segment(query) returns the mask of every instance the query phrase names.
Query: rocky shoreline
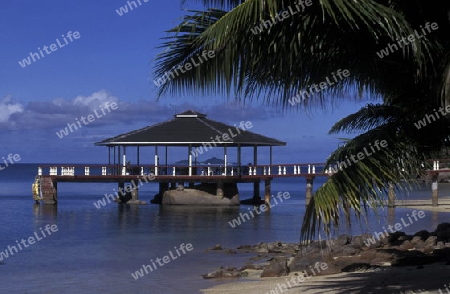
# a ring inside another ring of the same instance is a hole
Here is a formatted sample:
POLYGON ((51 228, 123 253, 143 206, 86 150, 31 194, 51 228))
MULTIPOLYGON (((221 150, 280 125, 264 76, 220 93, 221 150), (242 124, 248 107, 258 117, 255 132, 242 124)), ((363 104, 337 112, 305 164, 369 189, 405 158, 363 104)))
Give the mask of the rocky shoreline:
POLYGON ((375 239, 373 235, 366 234, 358 236, 341 235, 337 239, 317 241, 301 246, 297 244, 277 242, 269 243, 262 243, 255 245, 242 245, 235 249, 224 249, 219 244, 207 251, 228 254, 251 253, 257 254, 247 263, 239 268, 222 266, 211 272, 201 276, 206 279, 221 278, 238 278, 248 276, 250 271, 258 270, 261 278, 268 277, 283 277, 293 273, 301 279, 312 276, 329 275, 344 272, 375 270, 381 267, 391 266, 395 267, 408 266, 416 266, 419 270, 425 265, 435 263, 450 265, 450 223, 443 223, 438 225, 435 231, 431 232, 423 230, 411 235, 400 232, 390 233, 386 238, 375 239), (366 242, 370 239, 375 242, 366 242))

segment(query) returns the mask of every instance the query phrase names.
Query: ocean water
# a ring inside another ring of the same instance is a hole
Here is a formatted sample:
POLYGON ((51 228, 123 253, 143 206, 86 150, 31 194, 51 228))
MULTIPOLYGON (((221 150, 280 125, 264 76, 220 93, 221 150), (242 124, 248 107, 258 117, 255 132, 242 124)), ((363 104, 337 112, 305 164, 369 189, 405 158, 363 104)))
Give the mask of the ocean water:
MULTIPOLYGON (((0 293, 199 293, 200 289, 207 288, 226 281, 205 280, 200 276, 221 266, 242 266, 251 255, 232 255, 221 252, 205 252, 218 243, 227 248, 235 248, 240 245, 274 241, 298 242, 301 223, 305 209, 304 193, 305 179, 287 179, 275 180, 272 185, 272 193, 289 192, 291 197, 273 207, 270 211, 262 213, 234 228, 229 223, 241 213, 248 212, 249 206, 231 207, 194 207, 147 205, 137 206, 110 204, 98 209, 92 204, 116 189, 116 184, 58 183, 58 205, 36 205, 32 199, 31 185, 37 172, 37 164, 15 164, 0 172, 0 253, 15 245, 19 252, 4 258, 0 268, 1 278, 0 293), (169 254, 169 250, 176 257, 136 280, 131 275, 157 259, 169 254), (43 239, 20 250, 16 242, 36 235, 43 239), (177 255, 175 250, 182 244, 192 244, 193 250, 177 255), (44 236, 40 229, 47 225, 56 225, 57 231, 44 236)), ((383 226, 404 220, 410 225, 403 230, 410 233, 423 229, 433 230, 437 224, 449 220, 449 214, 425 212, 425 217, 415 222, 408 222, 407 216, 413 210, 404 208, 396 208, 394 212, 381 211, 379 218, 370 217, 368 224, 354 220, 350 231, 342 229, 342 233, 358 234, 379 232, 383 226)), ((158 190, 157 183, 148 183, 140 188, 140 200, 149 201, 158 190)), ((422 190, 410 194, 409 198, 428 199, 431 193, 425 185, 422 190)), ((241 184, 240 189, 241 199, 252 197, 252 184, 241 184)), ((450 195, 448 185, 440 185, 441 195, 450 195)), ((314 189, 324 182, 325 178, 315 178, 314 189)))

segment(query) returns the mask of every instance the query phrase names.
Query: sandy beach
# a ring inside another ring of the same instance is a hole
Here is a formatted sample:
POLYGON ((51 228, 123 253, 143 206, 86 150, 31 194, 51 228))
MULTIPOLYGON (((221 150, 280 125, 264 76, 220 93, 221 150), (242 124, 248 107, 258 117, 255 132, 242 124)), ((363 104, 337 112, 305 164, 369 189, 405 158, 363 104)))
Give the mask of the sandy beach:
POLYGON ((283 293, 335 293, 339 294, 356 293, 412 293, 448 293, 445 288, 450 282, 450 265, 446 265, 442 263, 435 263, 437 264, 426 265, 419 269, 417 266, 409 267, 382 267, 365 271, 350 273, 343 273, 325 276, 313 276, 295 287, 291 281, 290 283, 292 287, 288 289, 282 286, 287 284, 293 277, 294 280, 298 277, 293 273, 286 277, 272 278, 259 278, 260 271, 250 271, 249 276, 237 281, 225 284, 219 285, 209 289, 203 289, 201 293, 210 294, 238 294, 242 293, 251 294, 257 294, 266 293, 270 294, 283 293))
MULTIPOLYGON (((291 272, 288 276, 271 278, 260 278, 262 270, 246 270, 249 275, 239 279, 207 289, 202 289, 201 292, 207 294, 233 294, 244 293, 249 294, 264 293, 268 294, 289 293, 343 293, 401 293, 405 294, 420 293, 450 293, 450 264, 443 262, 436 263, 422 266, 410 266, 392 267, 389 263, 382 267, 348 273, 343 273, 319 276, 313 276, 306 278, 299 282, 299 277, 303 277, 303 272, 291 272)), ((420 206, 421 210, 436 212, 450 212, 450 205, 442 205, 435 207, 429 205, 425 206, 420 206)), ((409 206, 406 208, 417 209, 419 206, 409 206)))

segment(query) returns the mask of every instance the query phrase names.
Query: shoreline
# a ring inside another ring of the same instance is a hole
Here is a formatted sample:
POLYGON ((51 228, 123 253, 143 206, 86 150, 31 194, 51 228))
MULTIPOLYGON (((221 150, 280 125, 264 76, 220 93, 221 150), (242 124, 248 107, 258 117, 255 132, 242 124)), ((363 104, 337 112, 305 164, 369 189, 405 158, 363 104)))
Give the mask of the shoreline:
POLYGON ((450 205, 449 205, 442 204, 438 206, 424 205, 426 206, 421 205, 413 206, 414 205, 403 206, 399 206, 397 207, 412 209, 416 209, 421 208, 419 209, 433 212, 445 212, 450 213, 450 205))
MULTIPOLYGON (((244 266, 240 269, 219 269, 205 276, 215 279, 218 284, 209 288, 199 289, 200 293, 207 294, 238 294, 242 293, 251 294, 308 293, 313 294, 326 293, 400 293, 405 294, 422 293, 450 293, 450 223, 440 223, 434 232, 422 230, 408 236, 403 232, 396 232, 385 237, 373 244, 357 247, 368 234, 351 236, 344 235, 332 240, 332 248, 325 255, 317 250, 321 243, 317 242, 312 243, 302 256, 292 251, 296 244, 285 243, 277 242, 264 244, 239 246, 236 250, 245 249, 247 253, 251 252, 258 256, 242 262, 244 266), (313 275, 307 273, 313 265, 318 265, 317 261, 323 261, 328 265, 326 270, 317 274, 313 270, 313 275), (280 270, 280 260, 284 260, 288 270, 280 270), (272 275, 262 275, 267 269, 272 275), (269 251, 261 250, 266 247, 269 251)), ((435 206, 420 206, 424 211, 443 212, 450 212, 450 205, 435 206)), ((419 208, 412 206, 404 208, 413 209, 419 208)))
POLYGON ((450 265, 447 265, 435 263, 418 268, 417 266, 399 267, 382 267, 378 270, 373 270, 361 271, 350 273, 341 273, 323 276, 315 276, 299 285, 286 289, 279 284, 286 283, 286 279, 294 278, 295 272, 286 277, 268 278, 258 278, 256 271, 241 281, 235 281, 200 290, 204 294, 239 294, 244 292, 247 294, 256 294, 301 293, 314 294, 329 293, 333 294, 354 293, 371 293, 375 294, 396 293, 419 293, 424 294, 433 293, 440 293, 439 288, 445 293, 445 288, 450 282, 450 265))

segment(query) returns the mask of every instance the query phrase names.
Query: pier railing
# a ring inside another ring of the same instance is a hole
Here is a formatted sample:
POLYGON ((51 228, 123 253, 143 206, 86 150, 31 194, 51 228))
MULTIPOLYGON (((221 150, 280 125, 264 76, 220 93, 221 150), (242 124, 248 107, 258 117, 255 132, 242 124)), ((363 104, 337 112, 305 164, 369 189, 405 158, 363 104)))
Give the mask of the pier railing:
POLYGON ((38 175, 63 176, 119 176, 136 175, 175 176, 242 176, 246 177, 257 176, 268 176, 287 177, 313 175, 331 175, 331 172, 324 170, 324 163, 307 163, 305 164, 283 164, 261 165, 243 165, 239 166, 235 165, 215 165, 211 164, 205 165, 194 165, 190 166, 184 165, 162 165, 158 166, 152 165, 129 165, 125 166, 119 165, 97 165, 93 164, 87 165, 72 164, 42 165, 38 167, 38 175))
POLYGON ((433 170, 450 169, 450 159, 430 159, 425 162, 424 167, 425 168, 429 170, 433 170))

